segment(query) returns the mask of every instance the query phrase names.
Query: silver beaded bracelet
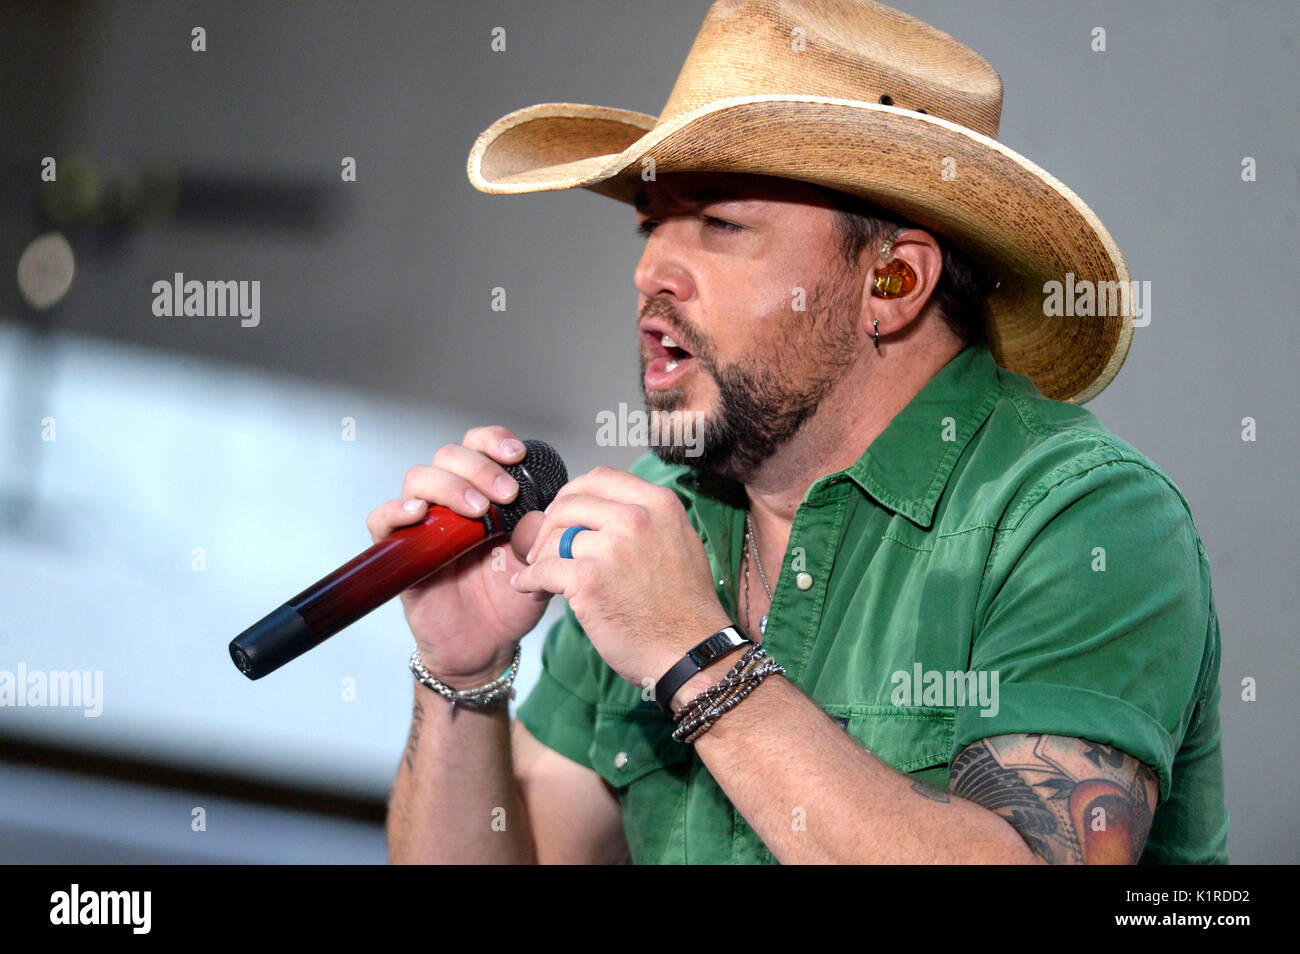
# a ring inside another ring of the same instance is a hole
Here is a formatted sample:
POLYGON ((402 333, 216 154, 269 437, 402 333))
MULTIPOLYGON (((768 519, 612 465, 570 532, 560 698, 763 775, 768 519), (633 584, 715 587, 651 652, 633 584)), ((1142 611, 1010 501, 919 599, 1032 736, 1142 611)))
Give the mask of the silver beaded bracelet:
POLYGON ((753 646, 720 682, 702 692, 683 706, 675 716, 677 727, 672 736, 674 740, 689 744, 708 731, 717 720, 751 693, 767 676, 777 674, 784 675, 786 671, 759 646, 753 646))
POLYGON ((735 691, 720 702, 701 713, 689 721, 685 721, 673 732, 673 738, 678 741, 690 744, 707 731, 727 712, 737 705, 745 698, 769 675, 784 674, 786 670, 770 658, 744 677, 735 691))
POLYGON ((429 673, 422 663, 417 645, 411 656, 410 669, 418 681, 423 685, 449 700, 453 711, 458 702, 478 708, 484 707, 502 698, 515 699, 513 684, 518 674, 521 655, 521 644, 516 642, 512 664, 499 678, 481 686, 463 690, 456 690, 439 681, 429 673))

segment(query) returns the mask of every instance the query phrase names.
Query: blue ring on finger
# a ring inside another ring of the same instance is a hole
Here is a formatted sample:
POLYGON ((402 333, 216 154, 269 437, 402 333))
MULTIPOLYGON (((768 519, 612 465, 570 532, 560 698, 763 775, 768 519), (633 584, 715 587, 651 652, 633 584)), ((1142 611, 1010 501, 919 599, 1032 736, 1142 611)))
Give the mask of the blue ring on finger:
POLYGON ((573 559, 573 555, 571 549, 572 542, 576 535, 581 532, 590 528, 583 526, 571 526, 564 531, 559 543, 559 554, 561 558, 568 559, 573 559))

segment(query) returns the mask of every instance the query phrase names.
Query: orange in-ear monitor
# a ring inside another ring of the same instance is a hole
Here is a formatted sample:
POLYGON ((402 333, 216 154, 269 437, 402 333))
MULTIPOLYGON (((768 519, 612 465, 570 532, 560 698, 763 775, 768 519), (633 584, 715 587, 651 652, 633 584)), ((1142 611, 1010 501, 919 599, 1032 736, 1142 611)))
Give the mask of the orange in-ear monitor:
POLYGON ((898 297, 909 293, 916 285, 916 275, 913 269, 902 260, 892 260, 877 271, 873 286, 874 294, 881 298, 898 297))

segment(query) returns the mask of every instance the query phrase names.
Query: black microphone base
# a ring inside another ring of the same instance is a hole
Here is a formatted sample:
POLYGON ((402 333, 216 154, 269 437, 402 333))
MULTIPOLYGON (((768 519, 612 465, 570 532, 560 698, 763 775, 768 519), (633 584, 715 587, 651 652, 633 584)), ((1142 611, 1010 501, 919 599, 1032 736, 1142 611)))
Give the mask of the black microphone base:
POLYGON ((230 655, 237 668, 252 681, 273 671, 319 643, 320 639, 315 639, 301 615, 289 605, 282 605, 239 635, 229 645, 230 655))

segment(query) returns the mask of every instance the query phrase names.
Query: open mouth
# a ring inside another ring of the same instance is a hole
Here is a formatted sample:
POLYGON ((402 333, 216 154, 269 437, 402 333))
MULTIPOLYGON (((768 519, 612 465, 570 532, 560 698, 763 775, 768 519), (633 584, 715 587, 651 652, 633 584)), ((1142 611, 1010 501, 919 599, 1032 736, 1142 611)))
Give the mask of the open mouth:
POLYGON ((669 333, 653 331, 643 331, 643 338, 652 358, 646 369, 646 387, 653 389, 661 389, 672 386, 676 381, 693 364, 694 356, 677 342, 669 333))

